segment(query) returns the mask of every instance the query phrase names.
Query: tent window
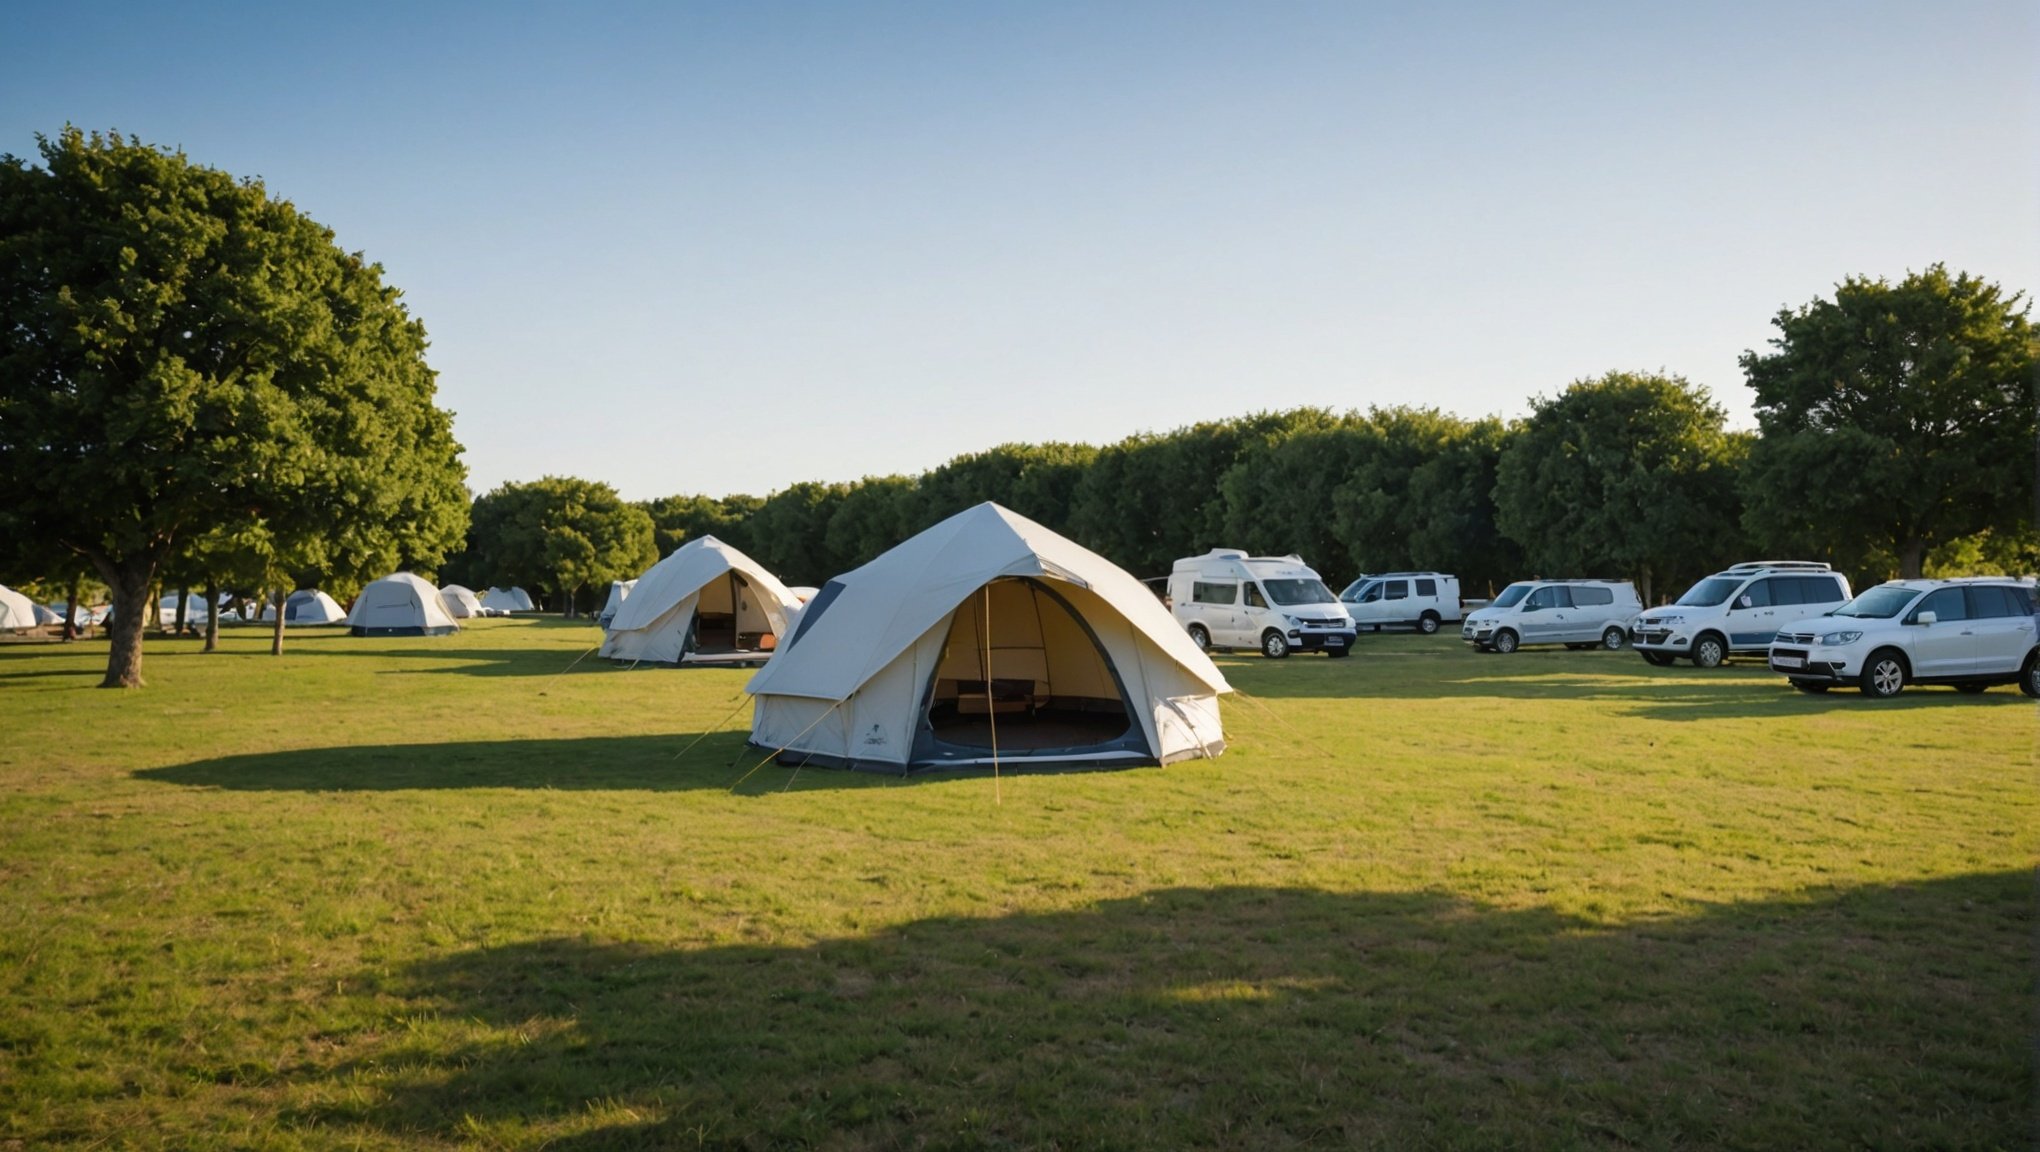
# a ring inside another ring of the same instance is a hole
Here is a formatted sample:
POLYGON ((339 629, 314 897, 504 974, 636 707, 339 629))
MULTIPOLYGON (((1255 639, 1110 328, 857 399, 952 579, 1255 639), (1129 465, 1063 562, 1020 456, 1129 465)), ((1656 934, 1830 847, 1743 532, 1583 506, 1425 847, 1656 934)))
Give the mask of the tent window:
POLYGON ((1062 751, 1106 744, 1127 736, 1133 720, 1108 661, 1091 634, 1059 599, 1028 579, 1001 579, 974 592, 954 613, 930 694, 927 721, 938 741, 954 746, 991 749, 994 729, 1000 753, 1023 759, 1029 752, 1062 751))

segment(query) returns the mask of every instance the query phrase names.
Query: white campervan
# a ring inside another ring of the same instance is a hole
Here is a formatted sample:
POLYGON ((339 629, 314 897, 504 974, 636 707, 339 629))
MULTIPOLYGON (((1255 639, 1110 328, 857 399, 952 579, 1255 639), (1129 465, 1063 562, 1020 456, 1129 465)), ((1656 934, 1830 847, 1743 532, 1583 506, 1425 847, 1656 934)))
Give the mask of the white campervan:
POLYGON ((1357 627, 1410 626, 1425 634, 1435 633, 1442 623, 1456 623, 1462 619, 1459 582, 1456 576, 1428 572, 1395 572, 1363 576, 1355 580, 1340 595, 1340 600, 1357 627))
POLYGON ((1167 586, 1172 613, 1201 648, 1257 648, 1271 658, 1284 658, 1296 649, 1320 650, 1340 658, 1349 653, 1357 631, 1338 598, 1331 593, 1317 573, 1296 556, 1254 557, 1235 549, 1215 549, 1205 555, 1176 560, 1167 586))

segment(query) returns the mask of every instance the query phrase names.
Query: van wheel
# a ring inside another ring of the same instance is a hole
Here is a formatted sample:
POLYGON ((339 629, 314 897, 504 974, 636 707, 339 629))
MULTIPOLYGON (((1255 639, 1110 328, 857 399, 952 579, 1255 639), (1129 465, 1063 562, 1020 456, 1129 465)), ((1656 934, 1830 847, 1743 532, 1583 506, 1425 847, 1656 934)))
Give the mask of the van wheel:
POLYGON ((1202 624, 1192 624, 1187 631, 1192 641, 1200 651, 1209 652, 1211 645, 1211 638, 1209 632, 1202 624))
POLYGON ((1691 651, 1691 658, 1696 667, 1710 669, 1719 667, 1727 657, 1727 644, 1719 635, 1712 633, 1705 633, 1694 642, 1691 651))
POLYGON ((1261 647, 1264 655, 1272 659, 1286 658, 1290 653, 1291 649, 1286 637, 1279 631, 1270 629, 1263 635, 1261 647))
POLYGON ((1495 634, 1492 643, 1493 650, 1501 654, 1510 654, 1517 650, 1519 643, 1519 638, 1514 631, 1507 629, 1502 629, 1495 634))
POLYGON ((1626 640, 1625 632, 1619 627, 1612 626, 1604 631, 1601 640, 1601 647, 1611 651, 1618 651, 1622 649, 1626 640))
POLYGON ((2040 650, 2029 655, 2022 670, 2019 683, 2022 692, 2029 697, 2040 698, 2040 650))
POLYGON ((1440 619, 1436 613, 1426 610, 1420 617, 1418 624, 1418 630, 1422 633, 1428 635, 1436 633, 1440 626, 1440 619))
POLYGON ((1906 675, 1904 663, 1897 653, 1888 648, 1875 653, 1865 662, 1859 678, 1859 688, 1864 695, 1880 699, 1896 697, 1905 687, 1906 675))
POLYGON ((1676 659, 1672 654, 1650 651, 1642 651, 1638 653, 1651 665, 1661 667, 1671 666, 1676 659))

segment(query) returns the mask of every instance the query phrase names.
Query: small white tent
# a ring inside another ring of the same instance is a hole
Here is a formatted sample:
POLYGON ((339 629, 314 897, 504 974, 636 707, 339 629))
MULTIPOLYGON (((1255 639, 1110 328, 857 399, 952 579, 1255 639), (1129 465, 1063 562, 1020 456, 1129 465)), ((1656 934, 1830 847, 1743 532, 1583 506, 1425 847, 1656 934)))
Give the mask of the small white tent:
POLYGON ((462 585, 450 584, 439 590, 443 606, 448 615, 456 619, 463 619, 482 616, 483 610, 481 602, 471 590, 462 585))
POLYGON ((25 630, 38 626, 33 602, 25 596, 0 584, 0 630, 25 630))
POLYGON ((786 633, 786 610, 795 600, 775 576, 740 551, 709 535, 688 542, 639 577, 608 626, 600 654, 619 661, 678 664, 691 654, 766 651, 786 633))
POLYGON ((65 620, 65 615, 51 608, 38 604, 32 604, 32 610, 38 625, 62 625, 65 620))
MULTIPOLYGON (((328 625, 347 622, 347 613, 332 597, 320 590, 302 589, 292 593, 286 598, 284 609, 286 626, 328 625)), ((260 617, 263 621, 274 622, 276 610, 272 603, 263 607, 260 617)))
POLYGON ((607 601, 597 617, 597 624, 606 630, 638 582, 634 579, 626 581, 613 581, 607 601))
POLYGON ((362 590, 347 621, 354 636, 397 636, 440 635, 458 630, 458 625, 446 612, 437 589, 422 578, 407 572, 400 572, 371 583, 362 590))
POLYGON ((784 752, 782 760, 893 771, 1000 764, 1161 764, 1218 754, 1225 747, 1217 696, 1231 690, 1219 670, 1140 582, 1097 554, 996 504, 985 503, 951 517, 865 565, 828 582, 806 609, 799 626, 746 687, 755 697, 752 744, 784 752))
POLYGON ((506 614, 519 611, 535 611, 533 602, 527 592, 521 587, 513 587, 509 589, 492 587, 479 598, 482 607, 506 614))

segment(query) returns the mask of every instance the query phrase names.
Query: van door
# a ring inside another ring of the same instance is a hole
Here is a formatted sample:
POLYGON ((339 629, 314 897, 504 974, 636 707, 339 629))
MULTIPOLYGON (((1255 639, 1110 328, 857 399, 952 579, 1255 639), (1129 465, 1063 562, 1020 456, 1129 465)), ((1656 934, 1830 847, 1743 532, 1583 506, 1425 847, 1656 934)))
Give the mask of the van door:
POLYGON ((2035 641, 2035 623, 2031 608, 2015 588, 1982 584, 1965 588, 1974 635, 1974 671, 1980 675, 2007 675, 2018 672, 2035 641))
POLYGON ((1242 583, 1243 596, 1241 608, 1235 617, 1236 645, 1259 648, 1261 635, 1267 627, 1276 627, 1286 633, 1287 627, 1272 610, 1264 592, 1256 581, 1249 579, 1242 583))
POLYGON ((1418 614, 1411 609, 1409 594, 1409 581, 1405 579, 1389 579, 1382 582, 1382 598, 1377 619, 1383 623, 1407 623, 1413 621, 1418 614))
POLYGON ((1976 662, 1975 631, 1969 617, 1963 588, 1951 587, 1937 590, 1926 597, 1908 618, 1913 672, 1920 677, 1960 676, 1973 670, 1976 662), (1937 619, 1931 624, 1918 623, 1919 616, 1932 612, 1937 619))
POLYGON ((1199 579, 1192 582, 1190 600, 1185 612, 1186 623, 1199 623, 1205 628, 1215 646, 1230 647, 1236 643, 1237 625, 1235 618, 1239 587, 1236 581, 1199 579))
POLYGON ((1344 602, 1344 607, 1357 626, 1378 625, 1381 620, 1381 609, 1382 581, 1376 580, 1367 583, 1360 588, 1354 600, 1344 602))
MULTIPOLYGON (((1739 650, 1768 647, 1777 632, 1777 607, 1774 585, 1781 583, 1768 577, 1752 582, 1731 601, 1726 625, 1731 648, 1739 650)), ((1796 601, 1796 588, 1788 598, 1796 601)))
POLYGON ((1571 638, 1571 601, 1566 587, 1559 585, 1549 585, 1534 590, 1522 603, 1519 628, 1524 643, 1550 643, 1563 642, 1571 638))

